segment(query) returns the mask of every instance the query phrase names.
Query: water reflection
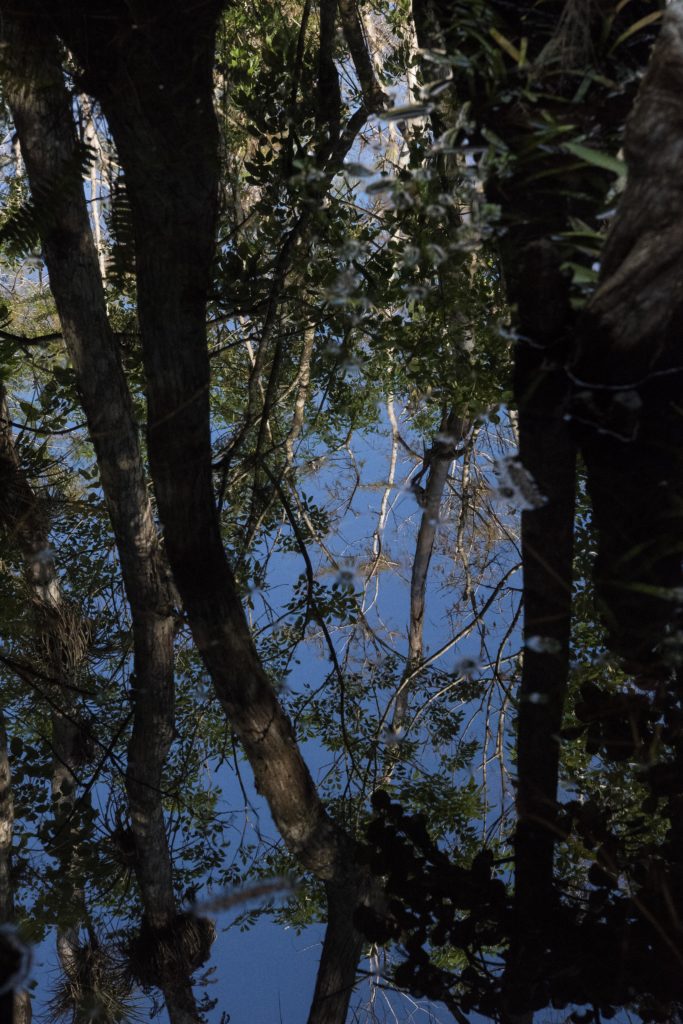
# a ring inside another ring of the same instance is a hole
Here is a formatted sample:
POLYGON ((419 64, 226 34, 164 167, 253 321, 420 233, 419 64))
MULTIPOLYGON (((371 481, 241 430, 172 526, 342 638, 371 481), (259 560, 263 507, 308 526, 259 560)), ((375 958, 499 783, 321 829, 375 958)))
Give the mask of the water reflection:
MULTIPOLYGON (((185 281, 197 268, 175 250, 182 225, 188 247, 201 231, 194 179, 174 218, 163 213, 188 174, 172 149, 170 187, 141 202, 146 130, 126 134, 161 50, 119 10, 120 34, 93 24, 87 47, 67 17, 59 42, 38 52, 15 10, 1 23, 12 71, 4 80, 36 200, 55 198, 49 217, 30 223, 42 240, 62 324, 29 253, 3 310, 14 330, 54 328, 39 341, 3 330, 0 436, 3 719, 0 726, 0 994, 6 1017, 28 1022, 27 949, 37 950, 34 1005, 46 1019, 120 1021, 163 1011, 177 1024, 222 1020, 248 1002, 217 933, 228 910, 232 934, 264 925, 325 936, 319 974, 294 1012, 312 997, 311 1024, 344 1019, 360 956, 372 977, 357 987, 355 1017, 374 1021, 383 981, 444 1006, 460 1024, 474 1015, 513 1024, 551 1007, 580 1022, 629 1013, 646 1022, 678 1019, 681 1002, 683 859, 682 559, 683 443, 680 397, 680 282, 677 189, 680 49, 673 4, 627 132, 628 183, 611 148, 620 128, 604 113, 634 94, 651 15, 624 26, 624 2, 594 34, 600 5, 564 4, 558 21, 543 5, 461 4, 453 21, 442 5, 412 5, 423 59, 448 66, 448 81, 424 86, 431 102, 413 104, 415 40, 388 27, 397 105, 387 108, 358 9, 321 3, 314 47, 306 46, 310 12, 281 11, 273 33, 231 7, 216 69, 206 67, 204 105, 188 102, 182 135, 194 140, 208 195, 222 194, 210 297, 211 380, 201 341, 205 310, 185 281), (181 314, 196 317, 166 365, 172 295, 144 290, 158 247, 182 284, 181 314), (66 207, 40 176, 55 174, 50 154, 77 151, 72 112, 96 153, 86 204, 78 161, 64 160, 66 207), (65 92, 64 40, 114 113, 110 126, 89 100, 65 92), (221 77, 221 174, 194 107, 211 112, 211 70, 221 77), (116 264, 135 213, 137 266, 116 264), (151 48, 155 61, 124 61, 121 41, 151 48), (73 303, 72 277, 89 265, 92 283, 73 303), (623 191, 605 246, 600 223, 619 190, 623 191), (153 243, 138 221, 161 208, 153 243), (114 410, 107 429, 84 429, 80 401, 92 424, 114 410), (137 438, 149 399, 152 421, 145 448, 137 438), (245 53, 255 46, 263 58, 245 75, 245 53), (96 296, 97 315, 82 317, 86 292, 96 296), (36 118, 48 100, 68 116, 36 118), (648 140, 652 123, 660 125, 654 164, 648 140)), ((7 147, 7 204, 25 189, 23 162, 7 147)), ((181 46, 175 58, 200 60, 202 47, 181 46)), ((262 988, 278 988, 266 954, 262 988)), ((157 89, 151 107, 175 124, 157 89)), ((174 103, 187 98, 174 64, 174 103)), ((164 129, 149 159, 170 145, 164 129)))

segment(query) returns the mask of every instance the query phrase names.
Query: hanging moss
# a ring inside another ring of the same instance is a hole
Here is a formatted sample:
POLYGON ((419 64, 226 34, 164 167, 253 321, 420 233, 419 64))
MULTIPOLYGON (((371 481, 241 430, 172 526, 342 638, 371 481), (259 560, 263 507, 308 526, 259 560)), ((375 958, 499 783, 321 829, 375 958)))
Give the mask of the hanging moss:
POLYGON ((131 976, 135 978, 143 988, 159 987, 165 979, 171 980, 185 974, 193 974, 209 957, 211 948, 216 935, 216 929, 213 921, 187 913, 176 915, 171 926, 160 929, 155 929, 144 923, 139 931, 129 942, 126 948, 127 963, 131 976))

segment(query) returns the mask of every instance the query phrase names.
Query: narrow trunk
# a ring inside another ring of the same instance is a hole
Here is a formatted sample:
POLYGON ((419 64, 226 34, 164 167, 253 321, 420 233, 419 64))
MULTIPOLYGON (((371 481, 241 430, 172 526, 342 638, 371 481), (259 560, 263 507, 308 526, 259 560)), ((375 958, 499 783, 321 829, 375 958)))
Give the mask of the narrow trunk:
POLYGON ((318 125, 321 130, 327 130, 329 143, 332 144, 339 136, 342 97, 337 69, 335 62, 336 36, 337 0, 319 0, 319 21, 318 80, 318 108, 317 117, 318 125))
POLYGON ((309 393, 311 370, 311 364, 315 339, 315 325, 308 325, 305 330, 299 369, 296 380, 296 394, 294 412, 290 429, 286 442, 287 461, 290 468, 294 465, 294 446, 303 428, 306 404, 309 393))
POLYGON ((554 832, 560 753, 560 732, 568 678, 568 657, 571 614, 573 537, 576 452, 563 412, 568 384, 559 356, 573 319, 566 286, 553 247, 543 242, 528 245, 516 290, 523 341, 519 341, 515 365, 515 389, 519 412, 520 462, 539 490, 545 503, 522 513, 523 607, 525 648, 517 720, 517 829, 515 837, 515 926, 507 985, 510 1012, 527 1010, 532 991, 528 978, 534 976, 537 945, 547 941, 546 928, 554 908, 553 883, 554 832), (539 290, 548 301, 541 306, 536 302, 539 290))
MULTIPOLYGON (((176 917, 171 864, 161 804, 162 769, 173 737, 174 699, 173 667, 174 593, 153 520, 132 406, 114 337, 108 322, 97 253, 93 241, 80 178, 79 155, 70 103, 54 41, 34 23, 29 25, 5 12, 2 28, 7 46, 4 52, 3 79, 38 211, 45 260, 67 348, 75 370, 89 430, 96 452, 105 496, 120 556, 123 578, 132 613, 135 662, 133 677, 134 725, 129 747, 126 783, 138 856, 136 871, 147 922, 154 930, 168 927, 176 917)), ((184 1022, 198 1019, 191 988, 190 971, 164 989, 172 1019, 184 1022)))
MULTIPOLYGON (((139 317, 142 331, 149 413, 148 442, 151 466, 168 555, 197 645, 212 677, 219 698, 254 770, 256 785, 269 803, 275 822, 289 849, 323 881, 345 876, 353 855, 352 845, 328 817, 296 743, 290 723, 257 656, 222 543, 212 487, 209 406, 209 366, 204 315, 213 259, 217 184, 216 124, 212 107, 212 65, 216 7, 208 4, 187 14, 184 4, 170 4, 163 22, 132 24, 126 16, 116 15, 116 27, 94 19, 64 23, 66 41, 85 67, 88 86, 99 97, 111 127, 126 174, 137 247, 139 317)), ((337 1006, 337 1021, 343 1021, 350 989, 337 1006)))
POLYGON ((411 684, 420 668, 423 656, 423 643, 426 585, 439 523, 440 509, 447 480, 449 467, 456 453, 455 442, 462 441, 469 428, 469 423, 451 411, 441 424, 441 437, 436 439, 430 451, 426 455, 419 477, 428 472, 426 486, 422 488, 416 478, 413 482, 413 492, 423 508, 417 540, 411 575, 408 655, 405 669, 395 701, 391 727, 397 733, 403 726, 407 710, 411 684))
POLYGON ((362 91, 364 104, 368 110, 374 112, 382 110, 386 104, 387 98, 377 78, 366 34, 356 0, 338 0, 341 25, 362 91))
POLYGON ((327 908, 327 925, 313 999, 308 1018, 308 1024, 345 1024, 350 997, 355 986, 357 966, 363 950, 365 938, 354 928, 352 913, 354 907, 364 900, 364 896, 358 887, 357 880, 351 879, 345 882, 328 882, 326 886, 327 908))

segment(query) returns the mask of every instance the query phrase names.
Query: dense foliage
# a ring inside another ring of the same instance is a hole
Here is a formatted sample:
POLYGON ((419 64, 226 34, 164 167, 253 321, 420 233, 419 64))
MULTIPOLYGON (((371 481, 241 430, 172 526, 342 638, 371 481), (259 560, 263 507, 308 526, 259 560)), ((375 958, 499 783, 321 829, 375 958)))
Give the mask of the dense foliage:
MULTIPOLYGON (((230 910, 242 926, 327 926, 309 1024, 357 1019, 376 1019, 385 987, 439 1003, 461 1024, 471 1012, 502 1023, 560 1010, 580 1022, 627 1012, 644 1021, 674 1020, 679 1010, 683 887, 680 473, 678 192, 673 184, 683 63, 679 1, 664 10, 655 0, 333 2, 173 3, 162 14, 149 2, 132 13, 113 3, 0 4, 3 141, 0 295, 0 908, 12 974, 20 947, 56 941, 59 981, 37 976, 33 996, 49 1019, 122 1021, 165 1006, 174 1024, 218 1018, 231 1008, 194 991, 208 979, 216 916, 230 910)), ((3 999, 21 1022, 32 1013, 13 976, 3 999)), ((404 1012, 387 996, 386 1015, 404 1012)))

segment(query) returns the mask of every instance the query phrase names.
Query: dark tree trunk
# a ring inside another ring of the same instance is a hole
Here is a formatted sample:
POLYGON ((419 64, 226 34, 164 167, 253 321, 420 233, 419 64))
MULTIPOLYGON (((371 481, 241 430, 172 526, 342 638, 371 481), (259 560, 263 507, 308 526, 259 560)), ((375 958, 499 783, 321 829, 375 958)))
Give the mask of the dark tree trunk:
POLYGON ((342 29, 351 54, 354 66, 362 91, 364 104, 369 111, 378 111, 383 109, 387 102, 387 98, 377 77, 369 48, 363 23, 358 8, 357 0, 338 0, 339 12, 342 29))
MULTIPOLYGON (((209 368, 205 323, 206 301, 211 278, 217 193, 217 133, 212 104, 212 64, 217 2, 191 6, 177 2, 165 5, 162 18, 152 4, 137 13, 135 20, 112 5, 110 18, 92 17, 89 5, 55 4, 49 20, 82 65, 84 86, 100 100, 112 130, 126 176, 136 242, 138 302, 147 384, 149 457, 169 560, 196 642, 214 682, 218 696, 251 763, 259 790, 267 799, 276 824, 291 852, 322 880, 346 879, 353 859, 353 846, 328 817, 298 748, 290 724, 258 659, 222 543, 212 487, 209 406, 209 368)), ((64 247, 54 255, 53 289, 67 288, 64 247)), ((127 394, 112 396, 109 376, 119 377, 103 367, 110 406, 128 408, 127 394)), ((152 614, 140 639, 149 641, 154 630, 162 625, 152 614)), ((133 822, 142 837, 151 819, 146 811, 133 822)), ((337 1001, 338 1022, 343 1021, 350 989, 345 988, 344 1005, 337 1001)), ((117 534, 123 564, 127 540, 117 534)), ((150 608, 157 609, 156 592, 147 594, 150 608)), ((145 793, 135 794, 143 813, 145 793)), ((95 440, 102 426, 90 423, 95 440)), ((157 880, 164 878, 160 865, 157 880)))
MULTIPOLYGON (((43 31, 39 19, 30 23, 5 11, 2 28, 7 45, 2 68, 6 96, 11 107, 38 212, 44 256, 67 348, 72 360, 120 556, 124 582, 132 614, 135 661, 133 677, 134 723, 129 747, 126 784, 137 851, 136 871, 146 918, 152 928, 167 928, 176 917, 171 864, 161 802, 162 771, 173 736, 174 700, 173 662, 174 592, 152 516, 132 405, 116 344, 107 317, 103 288, 81 183, 79 149, 55 40, 43 31)), ((198 1019, 188 971, 184 978, 163 985, 171 1019, 182 1024, 198 1019)))
POLYGON ((681 125, 683 121, 683 16, 680 3, 667 7, 660 34, 627 125, 624 150, 628 168, 627 184, 604 248, 599 285, 583 320, 582 345, 575 369, 584 401, 591 402, 579 432, 598 536, 596 590, 612 647, 651 703, 650 718, 667 739, 673 757, 668 762, 663 750, 649 770, 654 796, 667 796, 669 873, 664 901, 656 891, 641 897, 641 906, 654 897, 657 918, 680 948, 683 889, 683 796, 679 790, 683 761, 680 725, 683 702, 683 568, 681 557, 683 530, 683 196, 680 181, 681 125), (669 773, 673 782, 662 794, 656 782, 658 769, 669 773))
POLYGON ((357 877, 351 871, 349 879, 326 882, 327 924, 315 989, 307 1024, 344 1024, 347 1018, 349 1001, 355 985, 358 963, 361 956, 365 940, 353 925, 353 910, 359 903, 366 902, 369 894, 367 885, 359 886, 357 877))
POLYGON ((215 682, 217 693, 250 759, 260 791, 268 798, 275 821, 291 850, 322 878, 334 877, 339 836, 320 803, 293 736, 291 726, 258 659, 222 542, 212 486, 209 405, 209 364, 206 339, 205 312, 213 257, 217 186, 216 126, 212 106, 213 37, 218 4, 206 4, 187 13, 185 4, 167 4, 162 26, 156 19, 137 19, 135 29, 126 15, 99 30, 94 22, 81 34, 81 22, 64 20, 63 35, 85 67, 85 81, 104 106, 126 173, 136 241, 139 313, 143 342, 149 406, 148 440, 151 465, 169 560, 199 648, 215 682))
POLYGON ((560 733, 568 676, 568 657, 572 599, 572 568, 576 451, 564 413, 567 396, 567 380, 561 361, 573 320, 568 298, 568 288, 551 245, 540 242, 527 246, 522 272, 516 286, 522 341, 518 342, 515 365, 515 391, 519 412, 519 450, 521 465, 531 474, 545 504, 522 512, 522 536, 524 635, 525 646, 517 716, 517 829, 515 837, 515 924, 509 992, 512 1010, 521 997, 520 1010, 529 994, 528 973, 534 973, 536 943, 542 943, 554 907, 553 876, 556 804, 560 754, 560 733))
POLYGON ((629 171, 626 188, 604 247, 599 286, 582 321, 581 350, 574 371, 577 381, 580 436, 599 539, 595 584, 615 651, 625 657, 634 672, 667 673, 667 645, 661 646, 665 633, 683 621, 681 604, 674 589, 683 585, 680 539, 683 533, 683 421, 680 398, 683 379, 683 192, 679 184, 680 125, 683 114, 683 19, 678 4, 667 9, 662 30, 628 122, 624 149, 629 171))

